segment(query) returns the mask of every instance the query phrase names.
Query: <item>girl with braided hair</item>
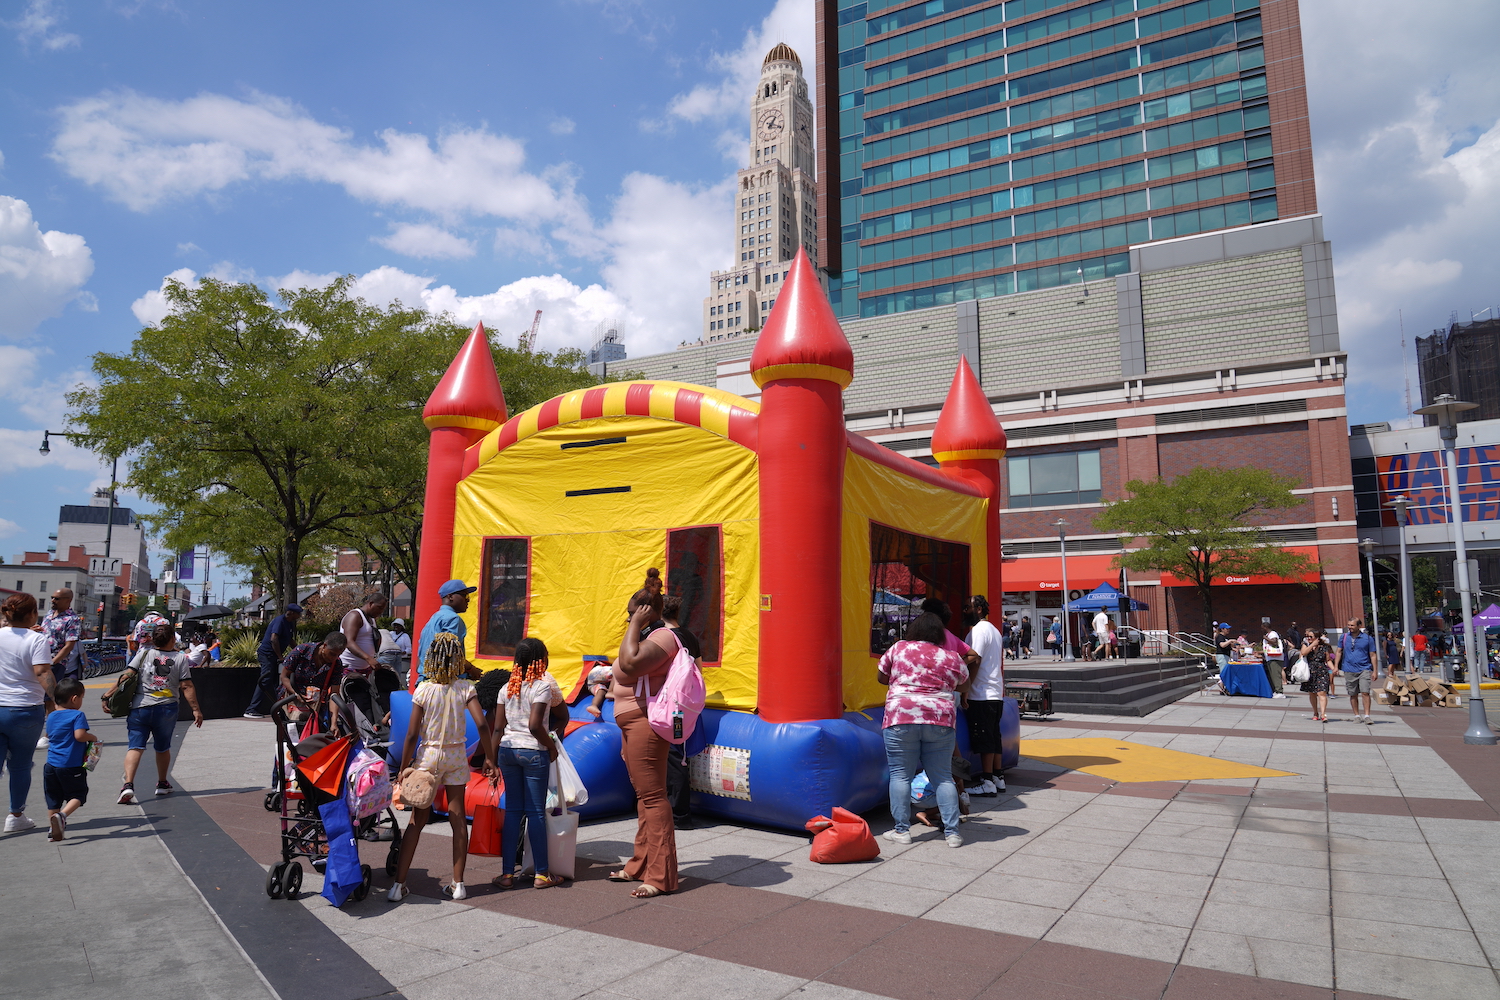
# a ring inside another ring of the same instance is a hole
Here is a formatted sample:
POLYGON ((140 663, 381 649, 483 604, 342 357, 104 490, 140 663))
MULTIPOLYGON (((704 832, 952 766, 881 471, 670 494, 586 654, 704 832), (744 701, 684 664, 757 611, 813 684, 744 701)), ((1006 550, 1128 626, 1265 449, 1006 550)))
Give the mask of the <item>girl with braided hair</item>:
MULTIPOLYGON (((444 897, 457 900, 467 898, 463 877, 469 842, 464 796, 470 773, 465 754, 465 710, 474 721, 481 737, 487 775, 495 771, 494 745, 473 684, 466 675, 467 662, 462 641, 452 632, 441 632, 433 639, 425 663, 425 678, 415 691, 397 774, 402 777, 413 768, 429 771, 446 787, 449 821, 452 828, 453 881, 441 887, 444 897)), ((409 892, 406 882, 420 834, 432 814, 430 808, 413 809, 412 818, 402 840, 395 881, 387 897, 390 902, 400 902, 409 892)))
POLYGON ((547 729, 551 707, 562 705, 564 698, 557 682, 548 671, 548 651, 541 639, 526 637, 516 644, 512 670, 503 701, 505 726, 497 754, 498 764, 505 788, 505 820, 502 827, 503 873, 492 881, 501 888, 512 888, 521 821, 524 814, 535 865, 534 888, 545 888, 561 884, 564 878, 550 873, 545 822, 545 807, 550 763, 557 758, 557 746, 547 729))

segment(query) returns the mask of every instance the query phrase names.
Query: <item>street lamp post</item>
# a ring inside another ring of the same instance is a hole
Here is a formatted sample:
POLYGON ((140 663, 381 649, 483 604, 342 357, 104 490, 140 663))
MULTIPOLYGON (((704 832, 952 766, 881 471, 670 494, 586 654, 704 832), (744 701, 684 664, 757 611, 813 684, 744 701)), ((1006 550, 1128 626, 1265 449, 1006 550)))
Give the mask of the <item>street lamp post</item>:
POLYGON ((1068 613, 1069 595, 1066 554, 1066 528, 1070 522, 1060 518, 1053 524, 1058 530, 1060 542, 1062 582, 1062 588, 1063 658, 1066 663, 1074 661, 1069 634, 1069 617, 1068 613))
MULTIPOLYGON (((106 528, 105 551, 104 555, 107 565, 112 553, 112 538, 113 516, 116 504, 117 455, 112 460, 106 528)), ((100 594, 97 630, 98 653, 102 656, 105 633, 105 619, 107 596, 100 594)), ((38 452, 45 456, 50 454, 49 436, 55 436, 70 438, 87 438, 92 436, 67 432, 53 432, 44 429, 44 438, 38 452)), ((112 591, 108 597, 114 597, 112 591)))
POLYGON ((1449 520, 1455 543, 1455 578, 1460 594, 1465 640, 1466 663, 1470 682, 1469 727, 1464 734, 1464 743, 1472 745, 1496 745, 1500 740, 1487 724, 1480 687, 1481 680, 1476 653, 1477 648, 1473 619, 1472 583, 1470 579, 1465 540, 1463 511, 1459 488, 1456 452, 1457 414, 1477 408, 1479 404, 1458 400, 1449 393, 1438 395, 1433 403, 1414 410, 1415 414, 1437 416, 1448 474, 1449 520))
MULTIPOLYGON (((1369 589, 1371 602, 1370 633, 1375 649, 1374 662, 1376 666, 1375 677, 1379 677, 1379 666, 1383 644, 1379 627, 1378 610, 1378 600, 1375 582, 1375 566, 1373 555, 1376 544, 1372 538, 1364 538, 1359 544, 1365 555, 1370 579, 1369 589)), ((1391 666, 1387 661, 1386 668, 1388 675, 1391 670, 1391 666)))
POLYGON ((1400 602, 1403 652, 1409 668, 1415 664, 1412 640, 1414 627, 1412 583, 1405 531, 1409 522, 1409 512, 1412 502, 1402 494, 1386 502, 1395 512, 1398 525, 1398 534, 1400 550, 1400 602))

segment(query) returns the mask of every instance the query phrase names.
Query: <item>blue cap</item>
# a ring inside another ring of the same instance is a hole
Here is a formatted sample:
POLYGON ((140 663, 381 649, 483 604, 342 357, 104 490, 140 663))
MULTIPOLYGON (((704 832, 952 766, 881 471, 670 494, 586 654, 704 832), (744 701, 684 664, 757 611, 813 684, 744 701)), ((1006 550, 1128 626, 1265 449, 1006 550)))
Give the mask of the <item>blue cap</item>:
POLYGON ((466 582, 460 579, 451 579, 440 586, 438 593, 441 599, 460 593, 474 593, 478 588, 467 585, 466 582))
POLYGON ((290 613, 294 612, 299 613, 303 610, 299 604, 295 603, 290 603, 285 607, 285 612, 290 613))

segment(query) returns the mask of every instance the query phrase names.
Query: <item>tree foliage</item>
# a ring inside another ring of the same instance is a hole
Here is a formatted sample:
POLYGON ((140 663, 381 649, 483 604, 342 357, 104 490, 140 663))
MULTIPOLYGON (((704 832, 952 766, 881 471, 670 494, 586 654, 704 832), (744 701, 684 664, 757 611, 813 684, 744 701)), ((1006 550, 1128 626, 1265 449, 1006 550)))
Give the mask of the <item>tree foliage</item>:
POLYGON ((1272 546, 1263 527, 1255 523, 1258 515, 1299 506, 1307 501, 1291 492, 1299 482, 1264 469, 1249 467, 1226 469, 1200 466, 1172 480, 1134 480, 1125 485, 1130 497, 1107 503, 1105 512, 1094 520, 1096 530, 1118 533, 1127 547, 1138 538, 1147 544, 1119 556, 1119 563, 1129 570, 1166 572, 1193 584, 1203 601, 1206 633, 1213 631, 1213 584, 1227 576, 1269 575, 1296 576, 1316 568, 1317 564, 1303 555, 1272 546))

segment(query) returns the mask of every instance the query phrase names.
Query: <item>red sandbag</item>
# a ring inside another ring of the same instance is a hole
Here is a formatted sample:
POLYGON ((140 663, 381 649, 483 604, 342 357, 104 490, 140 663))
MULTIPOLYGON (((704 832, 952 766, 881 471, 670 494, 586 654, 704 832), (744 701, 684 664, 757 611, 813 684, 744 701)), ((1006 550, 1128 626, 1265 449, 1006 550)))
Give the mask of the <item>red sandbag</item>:
POLYGON ((831 864, 868 861, 879 857, 880 849, 866 821, 859 816, 839 807, 834 807, 832 819, 816 816, 805 825, 808 830, 815 833, 810 852, 810 860, 815 863, 831 864))

